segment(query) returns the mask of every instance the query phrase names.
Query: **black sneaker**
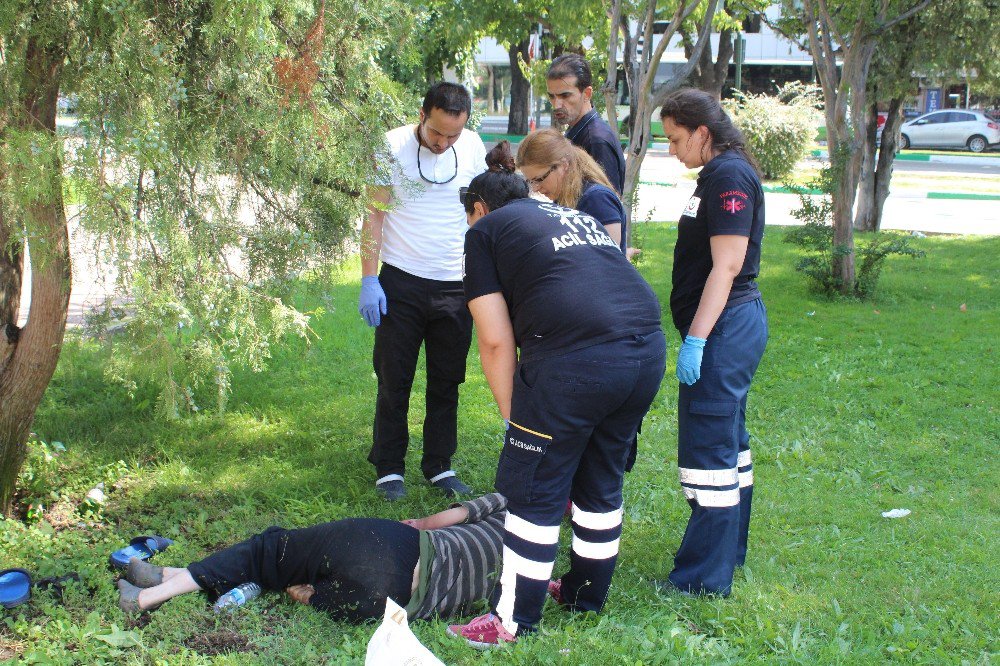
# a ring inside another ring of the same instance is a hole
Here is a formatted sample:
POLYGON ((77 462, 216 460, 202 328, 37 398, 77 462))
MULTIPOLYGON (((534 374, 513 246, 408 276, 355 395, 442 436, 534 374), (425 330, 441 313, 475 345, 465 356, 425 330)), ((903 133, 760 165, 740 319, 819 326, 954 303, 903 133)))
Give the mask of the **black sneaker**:
POLYGON ((457 476, 454 475, 445 477, 433 482, 432 485, 442 490, 447 497, 453 497, 456 495, 464 495, 471 494, 472 490, 469 486, 460 481, 457 476))
POLYGON ((396 501, 406 496, 406 489, 403 481, 399 480, 391 480, 376 485, 376 491, 388 501, 396 501))

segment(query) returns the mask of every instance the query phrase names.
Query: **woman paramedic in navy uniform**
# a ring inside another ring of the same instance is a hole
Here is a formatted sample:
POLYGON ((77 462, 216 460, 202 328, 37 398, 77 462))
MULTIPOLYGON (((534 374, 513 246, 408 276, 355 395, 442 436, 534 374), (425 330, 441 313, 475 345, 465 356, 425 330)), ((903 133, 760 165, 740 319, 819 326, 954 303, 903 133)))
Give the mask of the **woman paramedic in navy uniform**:
POLYGON ((713 97, 699 90, 687 89, 670 94, 660 112, 671 152, 688 168, 702 167, 695 191, 680 217, 673 267, 671 301, 672 319, 683 340, 676 365, 679 384, 678 417, 678 462, 680 482, 692 512, 666 587, 694 594, 730 594, 734 569, 745 563, 753 479, 748 433, 745 426, 747 394, 766 345, 768 334, 767 314, 756 284, 764 225, 764 200, 756 162, 747 150, 743 136, 713 97))
POLYGON ((657 297, 598 221, 579 211, 530 198, 527 182, 516 173, 507 142, 500 143, 487 158, 488 171, 473 179, 463 197, 470 225, 465 242, 464 288, 475 323, 483 369, 503 418, 509 421, 498 465, 496 489, 508 499, 502 570, 490 613, 448 630, 478 648, 516 640, 518 636, 535 630, 547 592, 570 610, 600 611, 605 602, 617 558, 622 527, 622 486, 625 463, 637 428, 656 394, 664 372, 666 346, 657 297), (549 583, 558 548, 560 524, 568 499, 572 501, 572 547, 569 572, 549 583), (616 294, 615 298, 595 298, 596 292, 616 294))

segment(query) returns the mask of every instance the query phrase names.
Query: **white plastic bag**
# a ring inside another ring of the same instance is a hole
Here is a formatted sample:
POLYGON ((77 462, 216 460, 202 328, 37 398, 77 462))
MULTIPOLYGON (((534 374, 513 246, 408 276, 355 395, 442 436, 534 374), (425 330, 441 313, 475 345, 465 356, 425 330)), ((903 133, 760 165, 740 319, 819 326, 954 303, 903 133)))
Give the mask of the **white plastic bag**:
POLYGON ((423 646, 409 628, 406 611, 391 599, 387 597, 385 614, 382 622, 370 640, 367 649, 365 666, 445 666, 427 648, 423 646))

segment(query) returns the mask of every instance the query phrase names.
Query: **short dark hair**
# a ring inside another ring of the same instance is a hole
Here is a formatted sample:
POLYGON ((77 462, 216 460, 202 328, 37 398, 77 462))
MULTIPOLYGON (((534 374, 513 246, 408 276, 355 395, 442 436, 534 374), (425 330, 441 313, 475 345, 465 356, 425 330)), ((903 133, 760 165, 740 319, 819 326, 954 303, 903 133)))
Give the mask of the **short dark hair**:
POLYGON ((440 109, 453 116, 459 116, 463 114, 467 116, 471 115, 472 100, 468 90, 460 84, 448 82, 439 82, 430 87, 424 97, 422 108, 425 114, 429 116, 433 108, 440 109))
POLYGON ((553 60, 547 72, 546 78, 550 80, 572 77, 576 78, 576 86, 581 92, 592 85, 592 75, 589 63, 579 54, 571 53, 559 56, 553 60))

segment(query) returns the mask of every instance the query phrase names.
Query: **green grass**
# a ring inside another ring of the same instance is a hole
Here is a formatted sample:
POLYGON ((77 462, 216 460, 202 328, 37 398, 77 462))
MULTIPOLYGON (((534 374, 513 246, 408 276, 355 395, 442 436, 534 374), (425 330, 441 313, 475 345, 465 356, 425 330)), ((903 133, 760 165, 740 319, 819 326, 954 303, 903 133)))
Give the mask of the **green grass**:
MULTIPOLYGON (((643 428, 638 466, 626 480, 626 524, 618 570, 604 615, 573 616, 548 606, 539 637, 482 656, 444 634, 445 621, 416 622, 413 629, 446 664, 881 663, 996 663, 1000 638, 997 604, 1000 509, 997 412, 1000 238, 925 238, 912 241, 928 253, 926 259, 889 259, 880 294, 874 302, 831 302, 810 294, 794 269, 795 253, 776 227, 767 231, 761 281, 770 316, 771 338, 748 405, 757 483, 749 558, 728 600, 658 596, 648 581, 667 575, 688 514, 676 478, 676 381, 671 370, 643 428), (896 507, 913 510, 906 519, 886 520, 879 512, 896 507)), ((278 352, 267 374, 238 374, 228 412, 167 424, 150 418, 151 390, 140 388, 134 399, 102 377, 103 350, 94 342, 70 341, 34 426, 41 440, 62 442, 67 450, 48 463, 33 454, 34 487, 55 491, 40 523, 0 522, 1 566, 24 566, 42 576, 79 570, 87 586, 70 588, 62 605, 40 592, 30 604, 5 612, 0 626, 0 658, 18 656, 26 663, 237 664, 361 663, 374 625, 347 626, 270 593, 230 616, 216 618, 202 595, 187 595, 137 622, 121 615, 106 555, 132 536, 155 531, 178 540, 157 562, 179 566, 274 523, 295 527, 352 515, 417 516, 441 509, 447 502, 421 482, 418 461, 423 384, 415 388, 411 415, 410 496, 391 506, 376 499, 367 454, 375 390, 370 361, 372 334, 356 315, 356 266, 326 281, 303 285, 301 303, 329 310, 315 325, 319 341, 278 352), (78 507, 87 488, 103 479, 109 496, 103 511, 84 515, 78 507)), ((489 490, 500 443, 498 418, 473 349, 462 397, 457 468, 478 490, 489 490)), ((643 251, 641 269, 667 304, 674 229, 666 225, 642 225, 635 236, 643 251)))

